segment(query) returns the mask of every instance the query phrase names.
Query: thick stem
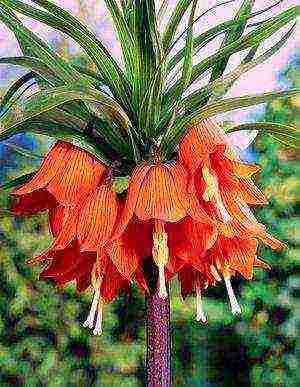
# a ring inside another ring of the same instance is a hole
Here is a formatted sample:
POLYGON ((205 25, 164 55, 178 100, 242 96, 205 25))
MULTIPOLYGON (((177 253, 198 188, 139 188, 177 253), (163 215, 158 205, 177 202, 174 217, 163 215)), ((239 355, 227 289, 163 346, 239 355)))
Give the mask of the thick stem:
POLYGON ((147 387, 167 387, 171 386, 171 347, 170 324, 170 301, 169 296, 165 298, 160 298, 157 291, 147 298, 147 387))

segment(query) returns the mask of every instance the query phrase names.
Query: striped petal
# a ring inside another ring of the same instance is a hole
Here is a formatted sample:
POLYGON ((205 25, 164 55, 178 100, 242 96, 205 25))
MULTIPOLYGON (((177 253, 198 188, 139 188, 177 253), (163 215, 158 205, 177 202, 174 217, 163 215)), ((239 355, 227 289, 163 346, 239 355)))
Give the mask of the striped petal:
POLYGON ((119 292, 124 291, 128 291, 129 287, 129 281, 122 276, 121 275, 111 261, 108 266, 105 274, 102 280, 100 294, 101 294, 101 298, 104 302, 108 303, 115 299, 119 292))
POLYGON ((11 210, 14 215, 19 216, 31 215, 39 212, 47 210, 49 208, 54 208, 57 204, 54 197, 51 194, 44 190, 38 190, 31 193, 19 196, 17 196, 12 206, 11 210))
POLYGON ((37 172, 32 179, 20 188, 12 190, 12 195, 24 195, 43 188, 54 178, 57 173, 65 164, 65 157, 71 146, 67 143, 62 141, 58 141, 54 146, 48 153, 45 157, 43 162, 41 166, 37 172))
POLYGON ((91 155, 77 147, 72 147, 65 157, 65 162, 63 166, 49 183, 47 187, 47 190, 52 193, 58 202, 66 206, 74 206, 83 198, 96 188, 99 183, 102 176, 106 169, 101 163, 97 163, 91 155))
POLYGON ((143 164, 145 165, 137 166, 134 170, 131 177, 129 186, 124 207, 112 238, 115 239, 119 237, 125 229, 133 216, 135 211, 136 205, 140 192, 141 187, 146 177, 148 171, 151 169, 152 165, 143 164))
POLYGON ((81 251, 96 251, 108 242, 111 236, 114 228, 118 213, 119 205, 116 193, 112 191, 109 185, 102 185, 96 189, 93 193, 88 196, 81 210, 77 228, 77 236, 81 246, 81 251))
POLYGON ((253 267, 255 259, 256 259, 258 244, 257 240, 253 238, 245 239, 236 238, 228 239, 224 238, 220 238, 219 242, 218 242, 231 269, 237 271, 241 274, 247 279, 252 279, 253 275, 253 267))
POLYGON ((158 219, 167 222, 175 222, 183 218, 186 214, 186 210, 181 202, 177 191, 178 186, 168 168, 163 165, 154 165, 148 172, 141 186, 136 204, 135 212, 138 218, 143 220, 154 219, 158 219))

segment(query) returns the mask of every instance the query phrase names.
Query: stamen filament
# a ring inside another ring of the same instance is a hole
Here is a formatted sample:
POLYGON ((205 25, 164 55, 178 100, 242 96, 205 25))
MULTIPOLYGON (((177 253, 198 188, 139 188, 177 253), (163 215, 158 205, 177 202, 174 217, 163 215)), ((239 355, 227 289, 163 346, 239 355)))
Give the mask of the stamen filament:
POLYGON ((239 305, 233 290, 229 276, 225 276, 224 279, 228 295, 230 303, 231 309, 233 315, 237 315, 241 314, 241 309, 239 305))
POLYGON ((203 309, 203 307, 202 296, 200 287, 197 284, 196 286, 196 321, 201 321, 204 323, 208 322, 203 309))
POLYGON ((96 324, 95 325, 95 329, 93 330, 93 334, 96 335, 101 335, 102 333, 102 323, 103 309, 103 305, 101 299, 100 299, 98 304, 96 324))
POLYGON ((222 219, 225 223, 229 222, 232 218, 228 212, 224 204, 220 194, 218 180, 216 176, 212 173, 207 165, 205 165, 202 170, 202 172, 203 178, 206 184, 206 188, 203 194, 203 200, 208 201, 212 200, 219 211, 222 219))
POLYGON ((94 295, 93 300, 89 314, 86 320, 83 324, 84 327, 88 327, 91 329, 93 328, 94 324, 95 315, 97 310, 98 302, 99 304, 100 292, 100 283, 101 285, 100 279, 97 280, 95 284, 96 285, 94 295))

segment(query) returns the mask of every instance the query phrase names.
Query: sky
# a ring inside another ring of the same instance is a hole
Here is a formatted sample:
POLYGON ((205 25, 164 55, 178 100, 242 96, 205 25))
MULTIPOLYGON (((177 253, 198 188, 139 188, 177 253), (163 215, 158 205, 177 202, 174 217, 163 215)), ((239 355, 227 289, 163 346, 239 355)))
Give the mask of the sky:
MULTIPOLYGON (((235 96, 259 93, 281 88, 278 82, 278 76, 280 71, 295 54, 297 47, 297 41, 299 49, 299 26, 293 36, 280 52, 275 55, 269 60, 263 64, 256 67, 241 78, 232 89, 228 96, 235 96)), ((54 2, 70 10, 76 15, 84 20, 90 27, 103 41, 116 57, 120 56, 120 51, 110 19, 102 0, 56 0, 54 2)), ((242 1, 237 0, 228 4, 221 6, 207 14, 196 27, 196 32, 202 32, 206 30, 211 26, 222 21, 231 19, 242 1)), ((8 56, 21 55, 16 42, 13 36, 6 27, 0 24, 0 57, 8 56)), ((58 39, 59 35, 49 28, 39 23, 23 18, 26 25, 29 26, 44 39, 49 40, 58 39)), ((20 74, 15 67, 0 65, 0 88, 13 80, 16 74, 20 74)), ((283 0, 279 5, 270 12, 263 15, 263 17, 256 18, 255 21, 264 20, 283 10, 291 6, 299 4, 298 0, 283 0)), ((243 122, 248 120, 249 114, 253 109, 243 109, 226 115, 226 119, 243 122)), ((213 43, 199 53, 199 60, 207 55, 209 55, 216 50, 222 39, 216 39, 213 43)), ((198 2, 198 14, 222 1, 208 0, 198 2)), ((264 8, 274 3, 275 1, 256 0, 254 11, 258 9, 264 8)), ((238 54, 233 56, 230 62, 230 68, 234 68, 241 60, 241 56, 238 54)), ((172 11, 176 2, 175 0, 169 0, 169 13, 172 11)), ((72 53, 76 53, 76 48, 73 44, 69 44, 69 48, 72 53)), ((282 29, 277 36, 280 38, 284 33, 286 29, 282 29)), ((273 37, 266 45, 274 44, 275 38, 273 37)), ((24 1, 30 3, 30 0, 24 1)))

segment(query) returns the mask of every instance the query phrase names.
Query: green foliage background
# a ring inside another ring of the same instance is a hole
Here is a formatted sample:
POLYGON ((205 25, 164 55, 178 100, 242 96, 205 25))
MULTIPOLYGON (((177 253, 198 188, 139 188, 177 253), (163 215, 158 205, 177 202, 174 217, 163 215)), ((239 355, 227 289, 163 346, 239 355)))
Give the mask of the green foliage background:
MULTIPOLYGON (((299 302, 296 297, 299 290, 299 277, 295 276, 299 264, 299 240, 296 235, 300 220, 296 215, 299 204, 299 165, 296 151, 280 145, 267 136, 261 136, 254 147, 263 168, 258 183, 266 191, 270 201, 269 206, 257 210, 257 214, 264 223, 268 224, 271 231, 289 244, 289 251, 279 254, 263 248, 260 255, 273 266, 270 272, 257 271, 254 281, 248 283, 236 278, 235 285, 244 312, 239 320, 230 315, 224 286, 209 290, 205 302, 209 323, 206 327, 195 322, 193 299, 183 303, 178 295, 178 286, 174 281, 172 288, 173 386, 298 386, 300 382, 296 354, 298 317, 296 313, 299 302)), ((50 238, 45 214, 24 219, 15 219, 9 216, 9 192, 1 192, 0 217, 0 386, 141 386, 145 384, 143 359, 145 354, 144 301, 136 290, 105 308, 103 337, 93 337, 82 325, 90 306, 90 294, 78 296, 72 284, 63 289, 55 288, 52 284, 37 280, 40 268, 26 266, 26 260, 48 245, 50 238)), ((287 101, 282 100, 269 104, 261 120, 299 125, 300 99, 295 98, 287 101)), ((39 161, 21 155, 9 148, 9 156, 3 150, 0 165, 2 181, 31 171, 39 161)), ((300 60, 298 56, 282 73, 281 80, 291 87, 300 86, 299 68, 300 60)), ((34 153, 43 153, 47 146, 42 138, 34 138, 38 143, 34 153)))

